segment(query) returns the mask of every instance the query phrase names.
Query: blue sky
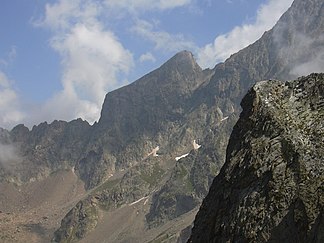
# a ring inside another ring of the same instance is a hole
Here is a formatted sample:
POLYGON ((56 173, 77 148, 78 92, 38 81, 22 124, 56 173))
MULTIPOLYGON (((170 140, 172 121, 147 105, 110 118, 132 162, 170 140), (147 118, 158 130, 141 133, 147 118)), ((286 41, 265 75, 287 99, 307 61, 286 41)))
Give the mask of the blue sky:
POLYGON ((2 0, 0 14, 0 127, 11 129, 15 124, 23 123, 29 126, 45 121, 51 122, 55 119, 71 120, 80 117, 92 123, 99 118, 101 106, 106 93, 131 82, 158 67, 177 52, 186 49, 192 52, 202 68, 214 67, 216 63, 223 61, 232 54, 257 40, 266 30, 270 29, 291 4, 293 0, 130 0, 2 0))

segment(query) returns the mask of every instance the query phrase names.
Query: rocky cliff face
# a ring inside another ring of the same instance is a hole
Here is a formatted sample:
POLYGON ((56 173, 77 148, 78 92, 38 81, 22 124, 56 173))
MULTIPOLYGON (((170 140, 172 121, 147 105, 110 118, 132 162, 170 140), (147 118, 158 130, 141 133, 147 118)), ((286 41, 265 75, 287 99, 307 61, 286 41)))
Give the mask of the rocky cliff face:
POLYGON ((324 172, 324 132, 324 74, 313 74, 294 81, 283 82, 271 80, 257 83, 246 95, 241 104, 243 109, 239 120, 233 130, 227 150, 226 161, 219 175, 215 178, 208 195, 204 201, 196 217, 192 234, 189 242, 323 242, 324 238, 323 212, 324 208, 324 172))
POLYGON ((0 164, 0 171, 4 171, 0 181, 6 180, 19 184, 41 179, 48 176, 55 171, 60 170, 69 169, 74 166, 75 162, 84 156, 83 149, 87 143, 89 134, 91 127, 87 122, 78 119, 70 122, 60 121, 55 121, 50 124, 45 122, 35 126, 30 130, 23 125, 19 125, 13 128, 10 132, 4 130, 6 135, 0 137, 0 146, 6 146, 11 151, 10 156, 15 158, 15 161, 7 161, 0 164), (6 164, 10 163, 10 169, 6 164))

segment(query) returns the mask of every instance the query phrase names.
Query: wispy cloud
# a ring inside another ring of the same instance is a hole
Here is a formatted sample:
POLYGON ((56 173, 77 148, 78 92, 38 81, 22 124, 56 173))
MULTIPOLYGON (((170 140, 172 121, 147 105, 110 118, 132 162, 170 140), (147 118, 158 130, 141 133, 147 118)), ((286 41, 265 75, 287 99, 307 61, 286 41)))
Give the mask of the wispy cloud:
POLYGON ((290 78, 292 79, 315 72, 324 72, 324 35, 321 30, 321 26, 317 24, 320 20, 322 16, 322 10, 318 5, 322 4, 316 1, 307 4, 297 1, 294 3, 296 8, 302 8, 308 4, 312 12, 306 17, 304 16, 305 12, 301 11, 302 12, 295 11, 290 14, 285 16, 285 21, 276 26, 273 33, 273 39, 275 46, 274 50, 277 54, 280 60, 281 66, 286 66, 286 70, 282 70, 285 72, 289 69, 290 78))
POLYGON ((205 68, 208 67, 213 67, 217 63, 223 61, 231 55, 237 52, 255 41, 260 38, 263 33, 273 27, 280 17, 289 7, 294 0, 270 0, 265 4, 261 5, 257 13, 256 19, 254 23, 246 24, 236 27, 228 33, 221 35, 216 37, 213 43, 208 44, 203 47, 198 51, 197 60, 200 65, 205 68))
POLYGON ((144 20, 137 20, 136 24, 132 29, 132 31, 142 38, 153 43, 154 49, 166 52, 172 53, 186 49, 194 51, 196 47, 195 43, 187 39, 184 35, 180 34, 171 34, 165 31, 161 30, 156 30, 155 25, 144 20))
POLYGON ((145 61, 155 62, 156 60, 156 59, 151 52, 146 52, 146 53, 141 55, 139 59, 140 62, 147 62, 145 61))
POLYGON ((9 171, 10 172, 15 170, 17 165, 18 166, 21 162, 21 158, 18 154, 17 148, 12 144, 4 144, 0 142, 0 166, 7 171, 9 171))
POLYGON ((16 58, 17 54, 16 46, 12 45, 14 46, 11 46, 9 51, 4 58, 0 58, 0 64, 6 67, 11 64, 13 63, 16 58))
POLYGON ((319 73, 324 71, 324 48, 321 48, 318 53, 317 53, 311 57, 308 58, 307 61, 298 63, 291 69, 290 74, 291 74, 295 77, 303 76, 308 75, 311 73, 319 73))
POLYGON ((314 72, 324 72, 324 36, 321 32, 317 32, 317 35, 313 35, 307 34, 303 31, 298 28, 298 24, 294 27, 287 28, 289 27, 282 25, 274 31, 274 38, 278 54, 282 62, 288 67, 290 67, 290 72, 291 78, 295 78, 300 76, 307 75, 314 72), (282 38, 285 34, 282 34, 289 30, 289 38, 282 38))
POLYGON ((25 115, 21 110, 19 97, 17 93, 12 87, 13 81, 9 80, 6 75, 2 72, 0 70, 0 115, 1 113, 0 120, 0 126, 3 127, 11 127, 18 122, 20 122, 25 116, 25 115))

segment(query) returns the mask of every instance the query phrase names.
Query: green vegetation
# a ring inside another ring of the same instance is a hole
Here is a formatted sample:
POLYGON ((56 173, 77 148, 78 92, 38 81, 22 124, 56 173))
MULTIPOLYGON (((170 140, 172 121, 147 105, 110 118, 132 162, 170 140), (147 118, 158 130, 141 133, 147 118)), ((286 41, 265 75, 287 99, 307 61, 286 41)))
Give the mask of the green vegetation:
POLYGON ((215 177, 219 172, 219 171, 215 163, 210 163, 210 172, 213 177, 215 177))
POLYGON ((178 168, 177 175, 179 178, 185 178, 183 177, 187 176, 188 173, 187 170, 183 165, 179 164, 178 168))
POLYGON ((115 187, 121 180, 120 179, 116 179, 114 180, 109 180, 105 182, 101 185, 97 187, 94 191, 94 193, 100 192, 105 190, 109 190, 115 187))
POLYGON ((165 230, 163 233, 159 234, 156 238, 151 241, 148 242, 151 243, 161 243, 170 242, 173 238, 174 240, 176 239, 176 235, 168 233, 167 234, 165 230))
POLYGON ((153 167, 152 172, 142 171, 140 176, 142 180, 143 180, 149 184, 151 185, 149 186, 155 186, 163 176, 165 172, 156 162, 153 167))

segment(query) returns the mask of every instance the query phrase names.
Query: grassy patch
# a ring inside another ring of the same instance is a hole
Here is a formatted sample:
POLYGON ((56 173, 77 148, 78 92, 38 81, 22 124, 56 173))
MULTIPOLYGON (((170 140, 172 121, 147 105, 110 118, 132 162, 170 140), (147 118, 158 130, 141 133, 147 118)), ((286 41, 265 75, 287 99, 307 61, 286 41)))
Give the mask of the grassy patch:
POLYGON ((156 238, 149 242, 150 243, 159 243, 170 242, 170 239, 171 241, 174 237, 175 239, 175 235, 168 233, 162 232, 164 233, 159 234, 156 238))
POLYGON ((210 163, 210 171, 211 175, 215 177, 219 172, 218 168, 217 168, 216 164, 212 163, 210 163))
POLYGON ((120 182, 120 179, 116 179, 114 180, 109 180, 105 182, 101 185, 97 187, 94 191, 94 193, 100 192, 105 190, 109 190, 111 189, 120 182))
POLYGON ((158 164, 155 164, 153 167, 153 168, 152 172, 141 172, 141 176, 140 176, 142 180, 143 180, 152 186, 156 185, 158 182, 162 177, 165 172, 158 164))

